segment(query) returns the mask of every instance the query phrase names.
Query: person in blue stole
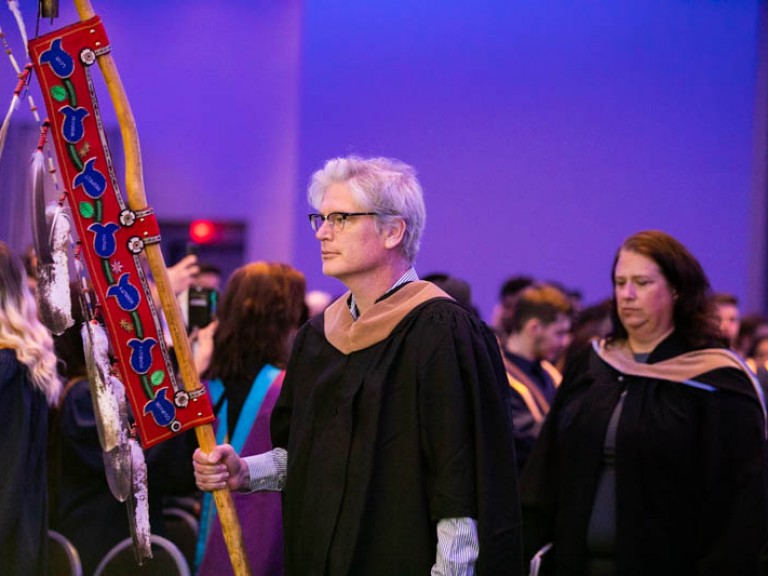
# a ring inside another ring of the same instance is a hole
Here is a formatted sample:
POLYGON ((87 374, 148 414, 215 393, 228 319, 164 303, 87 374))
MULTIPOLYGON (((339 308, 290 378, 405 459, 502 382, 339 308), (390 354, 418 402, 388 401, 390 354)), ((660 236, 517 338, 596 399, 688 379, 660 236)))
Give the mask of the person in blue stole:
MULTIPOLYGON (((208 331, 197 339, 196 359, 208 364, 202 373, 215 408, 217 443, 229 443, 241 454, 258 453, 272 449, 269 433, 269 421, 273 406, 278 397, 291 344, 303 315, 304 307, 305 280, 302 274, 287 264, 256 262, 240 267, 232 274, 217 313, 217 320, 208 331)), ((246 551, 253 575, 281 575, 283 571, 283 543, 280 493, 266 491, 257 502, 250 494, 244 502, 241 494, 233 494, 234 504, 241 522, 246 551)), ((232 574, 219 521, 210 493, 206 493, 203 499, 195 563, 197 576, 232 574)))

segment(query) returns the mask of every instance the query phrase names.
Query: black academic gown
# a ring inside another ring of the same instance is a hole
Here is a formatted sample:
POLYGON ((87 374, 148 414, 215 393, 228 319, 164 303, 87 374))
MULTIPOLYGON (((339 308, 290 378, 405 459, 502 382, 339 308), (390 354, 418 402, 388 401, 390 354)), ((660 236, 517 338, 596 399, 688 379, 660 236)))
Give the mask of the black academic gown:
POLYGON ((0 574, 7 576, 44 576, 47 568, 48 517, 46 448, 48 419, 48 408, 46 399, 42 392, 33 388, 27 368, 17 360, 15 351, 11 349, 0 349, 0 453, 2 460, 2 470, 0 474, 0 574))
POLYGON ((288 449, 288 466, 283 505, 286 546, 286 574, 299 576, 354 574, 400 576, 428 574, 436 556, 436 524, 443 518, 471 517, 477 520, 480 546, 477 575, 521 574, 521 548, 516 473, 509 415, 502 406, 507 384, 496 341, 485 325, 429 283, 417 282, 406 285, 364 313, 354 324, 342 299, 306 325, 297 336, 281 394, 272 416, 273 445, 288 449))
MULTIPOLYGON (((758 558, 767 533, 765 422, 756 391, 745 373, 733 368, 716 369, 696 376, 695 381, 704 387, 623 374, 605 363, 589 348, 567 372, 521 481, 526 555, 531 556, 541 545, 554 540, 544 574, 585 575, 587 529, 598 480, 607 424, 623 390, 627 392, 616 437, 617 557, 619 576, 674 575, 729 576, 758 574, 758 558)), ((674 334, 657 346, 648 359, 649 364, 676 357, 686 350, 674 334)))

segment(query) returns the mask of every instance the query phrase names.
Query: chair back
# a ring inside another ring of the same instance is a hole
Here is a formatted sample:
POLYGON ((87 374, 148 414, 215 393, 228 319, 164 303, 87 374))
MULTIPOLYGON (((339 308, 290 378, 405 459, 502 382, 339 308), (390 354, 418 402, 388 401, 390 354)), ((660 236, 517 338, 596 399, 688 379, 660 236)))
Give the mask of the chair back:
POLYGON ((177 546, 166 538, 156 535, 151 535, 152 558, 145 560, 141 566, 137 562, 133 547, 133 542, 130 537, 123 540, 113 547, 103 558, 94 572, 94 576, 131 576, 135 574, 149 576, 190 576, 190 570, 189 565, 177 546))
POLYGON ((189 512, 181 508, 173 507, 167 507, 163 509, 163 517, 165 537, 178 546, 191 568, 194 564, 195 558, 199 524, 197 519, 189 512))
POLYGON ((69 539, 55 530, 49 529, 48 533, 49 539, 49 559, 48 576, 82 576, 82 566, 79 553, 69 539))

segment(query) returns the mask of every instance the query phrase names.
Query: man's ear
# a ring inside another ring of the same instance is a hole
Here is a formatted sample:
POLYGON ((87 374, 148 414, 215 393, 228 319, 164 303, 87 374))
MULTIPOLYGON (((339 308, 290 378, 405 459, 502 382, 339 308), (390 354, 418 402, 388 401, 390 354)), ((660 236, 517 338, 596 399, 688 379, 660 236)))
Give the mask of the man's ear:
POLYGON ((540 319, 535 317, 531 317, 524 323, 523 330, 527 335, 534 337, 538 335, 543 327, 543 324, 540 319))
POLYGON ((384 226, 385 247, 389 249, 395 248, 402 243, 406 228, 406 224, 404 218, 396 218, 384 226))

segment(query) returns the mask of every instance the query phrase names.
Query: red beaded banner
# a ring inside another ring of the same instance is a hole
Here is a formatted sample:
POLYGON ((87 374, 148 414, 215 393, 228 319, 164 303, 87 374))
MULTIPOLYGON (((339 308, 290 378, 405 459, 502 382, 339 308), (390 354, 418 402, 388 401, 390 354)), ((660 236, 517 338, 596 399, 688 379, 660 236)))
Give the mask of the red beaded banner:
POLYGON ((145 275, 139 257, 146 244, 159 241, 159 228, 151 209, 132 210, 127 207, 121 195, 102 125, 90 72, 99 55, 109 52, 109 41, 100 19, 95 17, 29 41, 29 51, 42 89, 63 182, 92 283, 101 306, 121 377, 136 421, 143 447, 149 447, 189 428, 212 422, 214 418, 208 395, 202 389, 189 393, 179 386, 173 372, 145 275))

